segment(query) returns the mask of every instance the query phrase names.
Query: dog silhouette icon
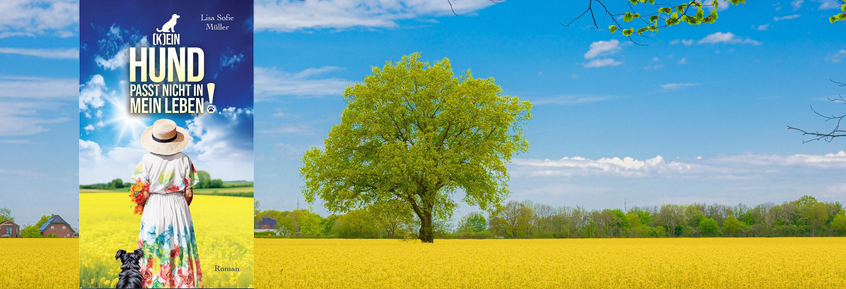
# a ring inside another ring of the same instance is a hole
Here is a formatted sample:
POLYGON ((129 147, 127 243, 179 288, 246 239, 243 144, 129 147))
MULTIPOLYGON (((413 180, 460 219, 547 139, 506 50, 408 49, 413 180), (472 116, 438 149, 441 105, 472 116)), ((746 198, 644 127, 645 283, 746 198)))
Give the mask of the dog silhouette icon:
POLYGON ((174 33, 174 27, 177 23, 177 19, 181 17, 177 14, 173 14, 170 20, 165 23, 162 27, 161 29, 156 29, 157 32, 167 32, 174 33))

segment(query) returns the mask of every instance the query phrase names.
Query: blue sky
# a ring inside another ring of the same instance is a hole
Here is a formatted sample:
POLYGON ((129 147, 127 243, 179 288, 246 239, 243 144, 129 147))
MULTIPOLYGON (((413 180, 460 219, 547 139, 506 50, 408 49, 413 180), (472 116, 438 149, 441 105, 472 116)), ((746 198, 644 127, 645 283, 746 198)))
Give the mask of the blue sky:
MULTIPOLYGON (((578 16, 587 6, 580 2, 506 1, 500 4, 479 0, 452 1, 459 16, 453 15, 446 1, 255 1, 255 67, 254 142, 256 197, 265 209, 291 210, 302 200, 298 170, 302 154, 309 146, 320 146, 344 107, 342 88, 370 74, 370 68, 418 51, 427 62, 449 57, 456 74, 470 69, 475 77, 494 77, 505 93, 534 102, 533 119, 524 127, 531 150, 515 157, 510 166, 512 199, 590 208, 622 208, 624 199, 629 206, 700 202, 729 204, 791 201, 807 193, 828 201, 846 201, 846 182, 839 178, 846 165, 843 141, 802 143, 805 137, 786 129, 787 125, 823 131, 833 128, 811 112, 809 105, 826 114, 843 113, 843 106, 825 100, 845 92, 828 79, 845 81, 842 66, 846 57, 843 23, 829 24, 828 17, 838 12, 836 1, 756 1, 722 10, 716 24, 693 26, 682 24, 636 40, 649 46, 635 45, 620 35, 589 29, 590 20, 584 17, 566 29, 559 24, 578 16)), ((0 4, 5 12, 0 18, 0 127, 0 181, 6 185, 0 194, 0 207, 9 207, 20 224, 35 223, 41 214, 57 213, 73 224, 77 217, 78 150, 80 112, 73 111, 79 101, 79 22, 76 1, 21 1, 0 4)), ((475 209, 464 205, 455 213, 456 218, 475 209)), ((313 207, 319 214, 327 214, 318 201, 313 207)), ((610 20, 599 18, 600 27, 606 27, 610 20)))

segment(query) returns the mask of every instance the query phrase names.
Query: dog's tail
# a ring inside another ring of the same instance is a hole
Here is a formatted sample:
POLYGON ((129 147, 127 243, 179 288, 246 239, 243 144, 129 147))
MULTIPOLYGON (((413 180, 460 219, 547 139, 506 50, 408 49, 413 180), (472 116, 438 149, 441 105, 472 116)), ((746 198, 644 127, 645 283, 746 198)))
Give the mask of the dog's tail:
POLYGON ((157 33, 158 32, 162 32, 162 30, 158 28, 156 28, 157 33))

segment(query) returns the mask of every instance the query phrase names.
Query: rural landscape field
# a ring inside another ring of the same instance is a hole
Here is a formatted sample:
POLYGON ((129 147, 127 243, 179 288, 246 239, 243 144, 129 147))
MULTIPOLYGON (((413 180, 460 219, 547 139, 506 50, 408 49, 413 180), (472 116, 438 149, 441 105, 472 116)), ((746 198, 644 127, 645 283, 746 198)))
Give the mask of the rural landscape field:
MULTIPOLYGON (((846 283, 845 266, 842 256, 846 255, 846 238, 830 237, 826 238, 725 238, 609 239, 459 240, 438 240, 433 244, 423 244, 417 241, 325 239, 255 239, 255 288, 664 288, 834 288, 846 283)), ((77 239, 0 239, 0 258, 10 261, 0 263, 0 288, 76 288, 78 274, 77 239)), ((104 259, 93 262, 104 266, 105 273, 117 266, 104 259)), ((243 251, 222 250, 229 257, 243 251)), ((106 281, 113 287, 113 280, 96 280, 104 285, 106 281)), ((213 258, 215 254, 209 252, 204 255, 213 258)))
MULTIPOLYGON (((244 197, 202 195, 198 193, 190 207, 192 213, 202 267, 205 286, 209 288, 233 287, 244 288, 253 287, 253 249, 251 217, 249 214, 253 199, 244 197), (240 273, 214 272, 214 265, 240 268, 240 273), (233 217, 233 212, 245 212, 241 219, 233 217)), ((137 245, 140 216, 133 214, 127 192, 121 193, 80 193, 79 197, 80 215, 80 235, 78 251, 80 269, 78 286, 89 288, 113 288, 118 279, 120 263, 114 257, 117 249, 134 250, 137 245)), ((77 252, 72 253, 77 257, 77 252)))
POLYGON ((0 288, 76 288, 78 283, 79 243, 77 238, 2 238, 0 242, 0 266, 0 288))
POLYGON ((846 253, 846 238, 674 238, 669 239, 556 239, 510 240, 437 240, 432 244, 424 244, 418 241, 322 239, 256 239, 256 288, 768 288, 834 288, 846 283, 846 264, 842 261, 846 253))

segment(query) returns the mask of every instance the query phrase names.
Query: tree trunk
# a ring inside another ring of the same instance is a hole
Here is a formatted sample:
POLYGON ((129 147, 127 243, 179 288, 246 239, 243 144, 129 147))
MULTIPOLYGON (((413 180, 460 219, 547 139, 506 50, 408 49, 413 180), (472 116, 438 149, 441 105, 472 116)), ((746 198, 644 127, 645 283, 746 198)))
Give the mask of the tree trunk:
POLYGON ((434 239, 434 233, 432 215, 430 212, 423 212, 422 216, 418 216, 421 220, 421 226, 419 230, 419 239, 424 243, 433 243, 434 239))

